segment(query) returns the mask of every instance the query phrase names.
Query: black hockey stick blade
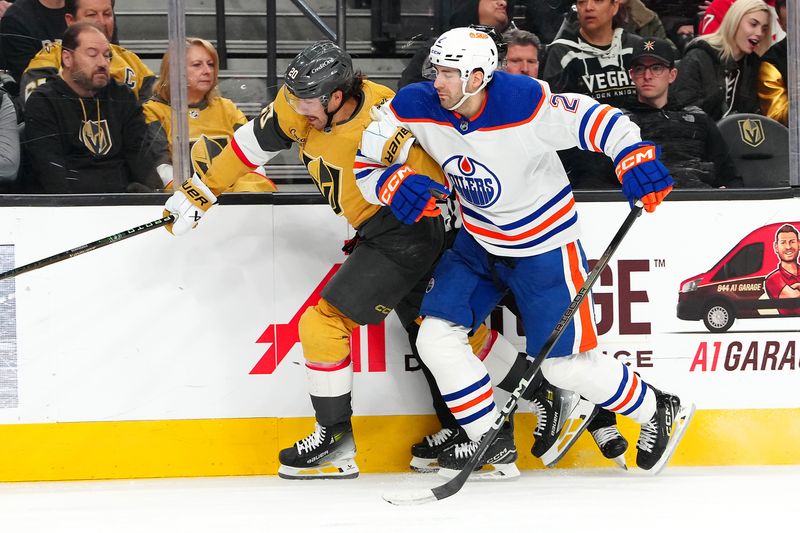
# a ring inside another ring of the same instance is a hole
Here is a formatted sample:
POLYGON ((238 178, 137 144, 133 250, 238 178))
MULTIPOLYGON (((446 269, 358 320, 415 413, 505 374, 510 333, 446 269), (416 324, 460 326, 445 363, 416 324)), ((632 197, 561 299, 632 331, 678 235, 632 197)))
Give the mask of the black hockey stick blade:
POLYGON ((176 217, 172 214, 167 216, 118 233, 98 240, 22 266, 16 268, 2 273, 0 273, 0 281, 18 276, 19 275, 28 272, 83 254, 97 249, 168 224, 174 221, 176 217))
POLYGON ((450 497, 462 489, 471 474, 478 466, 481 459, 498 434, 505 420, 511 413, 545 359, 561 336, 578 309, 636 219, 642 213, 642 204, 637 202, 586 279, 583 285, 569 305, 540 351, 528 368, 508 400, 499 413, 488 432, 484 434, 475 451, 463 468, 457 475, 442 485, 430 489, 384 494, 382 499, 394 505, 415 505, 437 501, 450 497))

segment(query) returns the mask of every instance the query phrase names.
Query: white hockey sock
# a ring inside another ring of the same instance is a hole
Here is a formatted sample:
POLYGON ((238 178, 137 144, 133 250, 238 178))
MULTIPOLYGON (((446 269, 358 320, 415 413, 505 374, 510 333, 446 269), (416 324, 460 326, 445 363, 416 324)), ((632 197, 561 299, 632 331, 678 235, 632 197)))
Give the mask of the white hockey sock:
POLYGON ((577 392, 593 403, 610 411, 628 416, 640 424, 648 422, 655 412, 656 404, 655 395, 652 388, 645 383, 638 375, 613 357, 603 355, 594 350, 563 357, 548 358, 542 365, 542 372, 546 379, 558 387, 577 392))
POLYGON ((507 378, 519 356, 519 352, 508 340, 495 330, 491 330, 489 336, 486 347, 477 356, 483 363, 491 378, 492 386, 497 387, 503 380, 507 378))
POLYGON ((443 398, 456 419, 472 440, 478 440, 490 427, 497 415, 489 374, 481 361, 473 355, 468 339, 466 328, 435 317, 427 317, 421 324, 416 344, 419 354, 434 376, 443 398))
POLYGON ((306 361, 306 367, 309 390, 310 395, 320 397, 338 397, 352 392, 353 370, 349 354, 346 358, 341 361, 333 363, 322 363, 306 361))

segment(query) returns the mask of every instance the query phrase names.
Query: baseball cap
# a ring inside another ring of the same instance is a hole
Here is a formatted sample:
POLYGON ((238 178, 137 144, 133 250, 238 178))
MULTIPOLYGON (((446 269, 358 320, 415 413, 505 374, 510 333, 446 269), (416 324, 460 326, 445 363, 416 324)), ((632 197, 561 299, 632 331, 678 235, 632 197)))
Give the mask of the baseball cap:
POLYGON ((664 39, 647 37, 634 46, 631 61, 632 65, 637 63, 640 58, 645 57, 651 57, 660 61, 669 66, 673 66, 675 62, 675 53, 672 47, 668 41, 664 39))

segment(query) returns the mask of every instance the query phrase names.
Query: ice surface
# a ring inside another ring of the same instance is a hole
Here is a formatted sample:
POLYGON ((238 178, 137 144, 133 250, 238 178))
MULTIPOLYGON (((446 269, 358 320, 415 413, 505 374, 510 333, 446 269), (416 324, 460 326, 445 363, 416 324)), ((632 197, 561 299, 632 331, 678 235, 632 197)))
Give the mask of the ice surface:
POLYGON ((244 477, 0 484, 0 533, 44 532, 162 533, 315 532, 425 533, 430 532, 505 532, 580 533, 733 532, 763 533, 800 531, 800 466, 767 467, 667 468, 657 478, 640 472, 607 469, 577 470, 523 471, 521 478, 512 481, 468 483, 461 492, 446 500, 419 506, 395 507, 381 500, 382 492, 430 488, 443 482, 434 474, 363 474, 356 480, 286 481, 272 476, 244 477))

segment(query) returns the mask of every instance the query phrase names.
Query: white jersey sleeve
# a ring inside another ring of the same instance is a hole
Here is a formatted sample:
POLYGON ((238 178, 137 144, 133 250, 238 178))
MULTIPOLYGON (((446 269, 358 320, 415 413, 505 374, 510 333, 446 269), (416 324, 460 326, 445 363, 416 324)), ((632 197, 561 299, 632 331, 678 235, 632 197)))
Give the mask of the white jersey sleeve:
POLYGON ((360 147, 357 153, 354 165, 354 173, 363 196, 369 203, 382 204, 376 195, 377 183, 388 167, 405 164, 415 139, 409 130, 403 127, 394 115, 389 109, 389 102, 371 110, 371 116, 373 120, 363 133, 360 147))
POLYGON ((542 83, 545 90, 542 108, 537 116, 537 120, 531 123, 533 133, 543 145, 549 145, 552 149, 559 150, 577 147, 589 151, 604 153, 613 160, 625 148, 641 141, 640 128, 618 109, 598 102, 587 95, 568 93, 551 93, 547 84, 542 83))

